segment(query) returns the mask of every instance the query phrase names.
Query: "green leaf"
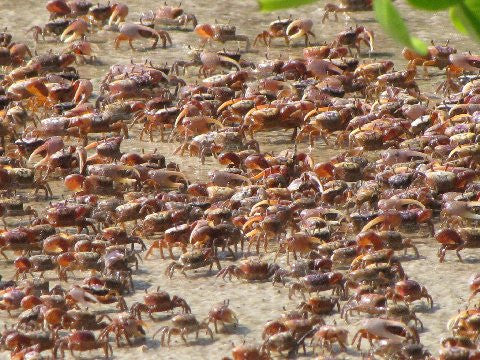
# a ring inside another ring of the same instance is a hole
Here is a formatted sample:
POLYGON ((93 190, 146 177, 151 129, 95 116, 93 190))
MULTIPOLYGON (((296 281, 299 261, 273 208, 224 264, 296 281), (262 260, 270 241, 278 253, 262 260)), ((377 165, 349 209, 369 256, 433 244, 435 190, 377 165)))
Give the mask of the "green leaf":
POLYGON ((466 29, 469 34, 477 40, 480 41, 480 0, 466 0, 457 6, 461 14, 460 18, 462 19, 462 23, 466 29))
POLYGON ((450 17, 452 23, 459 32, 464 34, 468 34, 467 30, 464 25, 463 22, 462 18, 463 14, 460 9, 456 6, 449 9, 449 13, 450 17))
POLYGON ((437 10, 443 10, 456 5, 462 2, 462 0, 406 0, 413 6, 421 9, 434 11, 437 10))
POLYGON ((417 53, 422 54, 427 54, 428 50, 428 48, 426 44, 420 39, 412 36, 410 39, 412 44, 412 47, 417 53))
POLYGON ((271 11, 288 8, 301 6, 304 5, 314 2, 318 0, 258 0, 260 7, 261 11, 271 11))
POLYGON ((391 0, 374 0, 374 9, 377 20, 390 36, 398 42, 418 53, 423 55, 427 53, 427 46, 418 38, 411 37, 404 21, 397 10, 392 4, 391 0))

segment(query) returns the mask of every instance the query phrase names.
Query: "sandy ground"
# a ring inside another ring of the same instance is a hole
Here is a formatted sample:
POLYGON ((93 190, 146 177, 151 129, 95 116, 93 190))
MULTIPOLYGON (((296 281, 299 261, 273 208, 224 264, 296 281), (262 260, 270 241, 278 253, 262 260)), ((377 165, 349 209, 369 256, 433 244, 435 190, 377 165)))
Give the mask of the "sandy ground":
MULTIPOLYGON (((189 272, 187 279, 177 273, 171 281, 163 273, 170 260, 161 261, 157 252, 152 257, 140 264, 140 270, 134 273, 135 294, 126 298, 128 305, 141 300, 145 289, 158 287, 186 299, 197 319, 203 319, 214 304, 229 298, 231 308, 237 313, 240 323, 238 327, 225 329, 211 340, 202 333, 196 342, 191 336, 188 347, 175 337, 170 348, 161 347, 158 341, 150 337, 160 326, 169 325, 168 317, 157 316, 158 321, 148 321, 146 342, 139 341, 133 348, 114 348, 114 358, 119 359, 219 359, 230 354, 232 347, 243 342, 257 344, 261 341, 261 331, 266 321, 276 318, 285 309, 295 309, 301 298, 288 299, 288 288, 278 285, 273 287, 271 283, 248 283, 238 280, 224 281, 205 271, 189 272)), ((436 355, 440 339, 447 335, 446 324, 449 318, 465 305, 468 294, 467 278, 477 270, 480 253, 476 250, 465 250, 464 263, 459 262, 454 255, 449 254, 445 263, 439 264, 436 255, 438 246, 434 240, 421 231, 407 235, 413 238, 419 249, 422 258, 415 260, 408 256, 401 259, 408 276, 426 286, 435 303, 433 311, 420 302, 414 306, 426 328, 421 334, 421 340, 432 353, 436 355)), ((92 39, 98 46, 99 65, 78 65, 81 76, 92 78, 96 85, 108 67, 116 62, 139 61, 149 58, 156 63, 170 62, 185 57, 185 44, 196 45, 196 40, 190 32, 171 31, 174 47, 168 50, 141 51, 133 53, 124 45, 120 51, 113 51, 112 46, 113 33, 102 32, 92 35, 92 39)), ((255 1, 231 2, 198 0, 183 3, 189 11, 196 14, 200 22, 228 21, 238 25, 239 33, 246 33, 252 38, 278 15, 287 16, 290 12, 275 13, 265 15, 256 11, 255 1)), ((322 26, 320 22, 321 8, 326 1, 320 1, 317 5, 309 6, 291 12, 295 17, 310 14, 316 22, 315 31, 318 41, 331 40, 334 34, 346 27, 361 23, 375 30, 378 47, 372 58, 395 58, 400 69, 404 63, 399 57, 400 48, 385 36, 373 21, 371 13, 354 14, 352 19, 322 26)), ((25 31, 31 25, 44 23, 48 17, 41 0, 0 1, 0 27, 8 26, 14 34, 16 40, 26 39, 25 31)), ((459 38, 445 22, 445 14, 409 13, 406 6, 400 1, 400 7, 419 37, 443 42, 450 38, 458 48, 476 50, 468 40, 459 38)), ((212 159, 207 159, 205 166, 201 166, 198 159, 181 158, 171 155, 174 148, 171 144, 139 142, 137 129, 131 139, 124 142, 122 150, 157 149, 166 155, 167 160, 180 162, 182 170, 189 172, 191 181, 205 178, 208 172, 219 165, 212 159)), ((292 146, 288 140, 289 134, 275 132, 258 136, 263 150, 278 151, 292 146)), ((157 1, 128 0, 131 18, 136 20, 143 10, 153 9, 157 1)), ((336 314, 325 319, 330 323, 336 320, 338 324, 348 328, 352 338, 362 317, 353 317, 349 326, 336 314)), ((318 161, 332 156, 338 152, 318 145, 312 155, 318 161)), ((0 272, 5 280, 11 277, 11 263, 0 259, 0 272)), ((67 194, 61 184, 57 181, 52 183, 56 201, 67 194)), ((439 78, 435 77, 421 81, 422 88, 430 91, 439 78)), ((264 56, 265 48, 245 55, 245 59, 258 60, 264 56)), ((49 48, 60 49, 64 46, 52 43, 38 45, 39 54, 49 48)), ((282 46, 274 46, 269 53, 270 57, 280 56, 286 49, 282 46)), ((297 56, 301 51, 300 45, 288 49, 288 56, 297 56)), ((338 358, 351 358, 360 356, 350 348, 347 354, 339 354, 338 358)), ((27 219, 9 219, 10 225, 27 224, 27 219)), ((83 359, 98 357, 99 351, 81 354, 83 359)), ((34 202, 30 196, 29 201, 40 210, 47 204, 40 202, 34 202)), ((0 322, 11 323, 13 319, 9 319, 1 312, 0 322)), ((100 311, 108 310, 108 306, 99 306, 91 310, 100 311)), ((0 358, 8 358, 7 353, 0 353, 0 358)), ((229 265, 230 261, 222 261, 222 266, 229 265)), ((279 264, 286 266, 283 256, 279 264)), ((271 259, 273 255, 269 254, 264 258, 271 259)), ((153 239, 145 239, 148 244, 153 239)), ((191 76, 197 73, 193 70, 191 76)))

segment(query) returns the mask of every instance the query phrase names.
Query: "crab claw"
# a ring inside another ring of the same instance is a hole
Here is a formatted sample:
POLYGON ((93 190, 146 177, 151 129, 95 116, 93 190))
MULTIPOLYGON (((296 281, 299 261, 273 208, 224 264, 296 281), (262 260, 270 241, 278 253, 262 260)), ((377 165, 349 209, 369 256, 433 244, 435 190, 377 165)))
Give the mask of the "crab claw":
POLYGON ((206 40, 213 38, 215 34, 215 31, 212 25, 208 24, 200 24, 195 27, 194 32, 203 39, 206 40))
POLYGON ((85 177, 79 174, 71 174, 66 177, 64 181, 65 186, 71 191, 80 191, 82 188, 85 177))
POLYGON ((375 51, 374 50, 374 36, 372 32, 368 30, 365 30, 365 34, 366 34, 368 38, 368 42, 370 49, 371 52, 375 51))
POLYGON ((372 227, 380 223, 384 222, 385 218, 384 216, 380 215, 370 221, 361 229, 361 233, 365 232, 372 227))
POLYGON ((155 48, 160 37, 159 33, 155 30, 149 27, 143 25, 131 23, 123 23, 119 29, 120 33, 115 40, 115 48, 117 49, 122 41, 128 41, 133 51, 132 41, 136 39, 145 38, 154 38, 155 40, 151 48, 155 48))
POLYGON ((240 64, 236 61, 233 59, 226 56, 220 55, 218 55, 220 60, 223 62, 229 63, 238 68, 237 69, 237 70, 241 70, 240 64))
POLYGON ((324 77, 330 73, 340 74, 344 73, 342 69, 335 65, 330 61, 325 60, 321 59, 309 59, 307 62, 307 70, 311 72, 315 77, 324 77))
POLYGON ((47 140, 40 146, 35 149, 30 156, 27 162, 31 162, 34 157, 38 154, 42 152, 46 151, 47 155, 50 155, 64 148, 64 143, 62 137, 58 136, 56 136, 47 140))
POLYGON ((218 171, 213 171, 210 175, 212 184, 219 186, 226 187, 233 187, 237 184, 246 183, 249 185, 252 185, 252 181, 247 177, 243 175, 232 173, 231 172, 216 170, 218 171))
POLYGON ((262 221, 264 218, 264 216, 262 215, 258 215, 251 217, 243 224, 242 231, 244 231, 249 228, 250 225, 256 222, 262 221))
POLYGON ((330 110, 330 107, 324 107, 320 108, 316 108, 307 113, 304 118, 304 120, 306 123, 308 119, 313 116, 319 113, 325 112, 330 110))
POLYGON ((179 113, 175 121, 174 125, 174 129, 178 127, 178 125, 183 118, 187 115, 188 111, 189 111, 187 107, 186 107, 179 113))
POLYGON ((173 181, 176 178, 183 178, 188 185, 188 180, 184 173, 179 171, 166 170, 162 169, 157 170, 151 170, 147 173, 149 178, 155 185, 163 187, 174 188, 180 188, 185 184, 173 181))
POLYGON ((465 70, 470 71, 479 71, 480 69, 480 56, 476 55, 466 54, 451 54, 449 57, 449 61, 454 65, 465 70))
POLYGON ((456 153, 458 153, 460 157, 471 155, 476 155, 474 154, 480 153, 480 144, 462 144, 464 145, 459 145, 452 150, 449 154, 447 159, 451 159, 456 153))
POLYGON ((84 79, 79 79, 74 82, 73 86, 75 91, 75 96, 74 94, 73 102, 78 103, 76 104, 81 104, 87 101, 91 95, 93 91, 93 86, 90 80, 84 79))
POLYGON ((387 339, 396 342, 404 342, 407 334, 416 340, 418 336, 415 331, 404 324, 402 322, 379 318, 372 318, 364 321, 363 325, 366 330, 371 334, 381 338, 387 339), (401 336, 402 332, 405 336, 401 336))
POLYGON ((286 30, 286 34, 288 35, 290 40, 302 37, 310 32, 313 26, 313 22, 309 19, 298 19, 289 24, 289 25, 286 30), (294 29, 295 32, 291 35, 290 35, 294 29))
POLYGON ((88 23, 84 20, 81 18, 79 18, 76 20, 67 27, 63 32, 60 37, 60 40, 66 42, 71 42, 75 40, 79 39, 87 32, 88 28, 88 23))
POLYGON ((256 209, 260 207, 267 206, 267 207, 273 205, 274 203, 274 201, 267 199, 263 200, 262 200, 253 205, 250 212, 250 216, 254 214, 256 209))
POLYGON ((421 209, 425 209, 425 205, 417 200, 413 199, 383 199, 378 201, 378 206, 380 209, 397 208, 401 208, 402 206, 409 205, 416 205, 420 207, 421 209))
POLYGON ((113 10, 108 22, 108 24, 110 27, 113 23, 118 24, 125 21, 125 19, 128 14, 129 10, 127 5, 123 4, 115 4, 114 6, 114 10, 113 10))
POLYGON ((85 306, 86 306, 90 303, 97 303, 98 301, 94 296, 83 289, 79 286, 78 285, 74 285, 70 291, 68 293, 73 300, 85 306))
POLYGON ((46 7, 47 11, 56 16, 63 16, 71 14, 71 10, 67 3, 63 0, 51 0, 47 2, 46 7))
POLYGON ((78 157, 79 169, 80 174, 84 174, 86 165, 87 153, 87 151, 82 147, 77 147, 76 152, 78 157))
POLYGON ((29 81, 29 82, 25 87, 28 92, 42 100, 46 100, 49 94, 49 90, 48 89, 44 83, 38 79, 34 79, 36 80, 29 81))
POLYGON ((223 103, 218 107, 217 112, 219 115, 221 112, 221 111, 229 106, 234 104, 240 101, 242 101, 242 99, 231 99, 229 100, 228 100, 223 103))

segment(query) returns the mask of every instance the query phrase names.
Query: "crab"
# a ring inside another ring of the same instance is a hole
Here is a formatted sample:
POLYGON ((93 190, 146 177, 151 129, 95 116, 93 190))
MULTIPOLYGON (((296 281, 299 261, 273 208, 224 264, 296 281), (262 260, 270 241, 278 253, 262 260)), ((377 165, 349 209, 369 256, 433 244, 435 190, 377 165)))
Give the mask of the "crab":
MULTIPOLYGON (((241 67, 234 55, 229 54, 224 51, 214 52, 203 50, 195 49, 189 51, 190 60, 187 61, 183 60, 175 61, 172 65, 172 72, 178 75, 180 68, 183 68, 183 73, 185 74, 187 67, 199 66, 199 71, 197 72, 207 78, 207 76, 212 75, 218 67, 234 67, 238 70, 241 70, 241 67)), ((207 82, 216 78, 214 76, 208 79, 207 82)))
POLYGON ((420 329, 423 330, 424 326, 422 321, 416 316, 415 312, 408 307, 408 305, 402 304, 390 304, 387 308, 385 314, 387 318, 400 321, 407 325, 412 321, 416 327, 420 326, 420 329))
POLYGON ((171 297, 166 291, 161 291, 157 287, 157 291, 153 293, 146 293, 144 296, 144 303, 136 302, 131 306, 129 313, 141 320, 141 313, 144 312, 148 313, 149 317, 153 320, 152 313, 168 311, 172 310, 177 307, 180 307, 184 313, 191 313, 191 309, 184 299, 175 295, 171 297))
POLYGON ((363 42, 368 45, 371 51, 373 51, 373 46, 374 36, 373 34, 374 33, 362 26, 359 26, 355 28, 351 28, 340 33, 334 41, 333 40, 332 46, 347 46, 351 54, 351 47, 356 49, 358 54, 360 54, 360 44, 363 42))
POLYGON ((228 274, 229 280, 233 276, 250 281, 265 281, 271 278, 276 272, 280 268, 275 264, 269 264, 266 262, 255 259, 248 259, 241 262, 239 266, 233 265, 228 266, 219 271, 216 276, 224 279, 228 274))
POLYGON ((297 307, 302 310, 313 314, 320 315, 324 315, 331 314, 336 306, 339 313, 340 311, 340 306, 339 299, 334 297, 329 297, 321 296, 315 295, 317 296, 312 296, 308 299, 306 301, 302 301, 297 307))
POLYGON ((108 358, 109 354, 113 353, 113 350, 107 339, 96 339, 94 333, 90 331, 82 330, 77 330, 64 337, 61 338, 56 341, 54 346, 53 353, 54 358, 57 358, 57 353, 60 348, 62 358, 66 358, 64 353, 66 349, 70 350, 72 356, 74 355, 73 351, 89 351, 95 349, 103 349, 106 358, 108 358))
POLYGON ((135 50, 132 43, 135 39, 146 38, 148 39, 153 38, 154 42, 152 45, 152 49, 156 48, 159 39, 161 39, 163 44, 163 48, 166 48, 167 42, 171 45, 172 43, 170 36, 166 31, 160 30, 155 30, 143 25, 136 24, 130 23, 124 23, 119 27, 120 34, 116 37, 115 42, 115 49, 117 49, 122 41, 128 41, 129 45, 132 50, 135 50))
POLYGON ((347 302, 342 310, 342 316, 348 324, 348 317, 354 310, 358 313, 362 312, 367 313, 371 315, 382 315, 385 313, 387 305, 387 298, 383 295, 372 293, 374 294, 367 293, 357 297, 357 299, 351 299, 347 302))
MULTIPOLYGON (((465 227, 455 230, 449 228, 443 229, 439 231, 435 234, 435 238, 441 245, 438 254, 440 262, 444 262, 445 255, 447 250, 455 250, 458 257, 460 261, 464 261, 463 260, 460 254, 460 251, 466 248, 476 248, 480 247, 480 233, 478 229, 474 227, 465 227)), ((477 214, 472 214, 473 217, 477 214)))
MULTIPOLYGON (((109 315, 96 315, 93 313, 87 311, 75 310, 69 310, 62 314, 61 321, 61 325, 64 329, 75 330, 88 330, 92 331, 97 330, 103 330, 107 326, 107 322, 101 321, 105 318, 110 319, 109 315)), ((55 312, 49 314, 49 321, 53 320, 50 316, 54 316, 55 312)))
POLYGON ((368 11, 373 9, 373 0, 340 0, 340 5, 335 4, 331 3, 327 3, 324 7, 324 14, 322 20, 322 24, 328 19, 330 14, 333 13, 334 17, 335 17, 335 21, 338 21, 338 13, 342 13, 360 11, 368 11))
POLYGON ((45 198, 53 197, 53 193, 48 183, 45 179, 37 177, 34 169, 26 168, 12 168, 2 167, 0 170, 0 189, 5 190, 9 192, 13 189, 34 189, 34 195, 38 195, 37 194, 39 190, 45 190, 45 198))
POLYGON ((164 5, 159 7, 155 12, 151 11, 149 17, 147 14, 143 14, 141 20, 142 24, 145 17, 149 23, 164 25, 181 28, 186 28, 190 22, 194 29, 198 24, 196 16, 194 14, 186 13, 181 7, 181 3, 177 6, 169 6, 165 1, 164 5))
POLYGON ((410 279, 405 279, 407 280, 402 280, 395 283, 394 287, 387 290, 386 296, 391 299, 395 302, 399 300, 403 301, 407 304, 411 303, 416 300, 421 300, 419 299, 425 298, 430 307, 433 308, 433 299, 429 294, 426 288, 415 281, 410 279))
POLYGON ((371 346, 373 346, 373 340, 380 340, 385 339, 400 342, 404 342, 410 340, 415 343, 419 343, 419 339, 416 330, 407 326, 402 322, 379 318, 371 318, 364 321, 361 328, 356 333, 352 340, 352 345, 354 345, 358 338, 357 349, 360 349, 363 337, 369 341, 371 346))
POLYGON ((212 156, 216 157, 221 152, 223 148, 222 143, 223 138, 220 133, 214 132, 209 132, 209 133, 197 135, 190 140, 186 141, 175 150, 174 153, 175 154, 179 153, 182 157, 184 153, 187 148, 190 156, 195 155, 200 158, 203 165, 207 156, 212 156))
POLYGON ((238 319, 234 311, 229 308, 229 300, 224 300, 223 302, 216 305, 210 310, 207 318, 206 323, 208 324, 213 322, 216 334, 218 330, 217 322, 220 322, 225 329, 225 324, 234 324, 235 327, 238 323, 238 319))
POLYGON ((315 34, 311 31, 313 27, 313 21, 310 19, 297 19, 289 23, 285 31, 286 35, 289 36, 289 41, 297 38, 304 37, 305 39, 305 45, 308 46, 310 45, 309 36, 313 36, 315 39, 315 34))
POLYGON ((313 353, 315 353, 316 347, 319 346, 326 349, 331 352, 332 350, 332 345, 337 342, 343 352, 347 349, 346 345, 348 341, 348 330, 339 327, 334 325, 324 325, 317 328, 312 337, 311 344, 313 353))
POLYGON ((0 215, 5 226, 7 226, 5 218, 10 217, 29 216, 30 220, 34 217, 38 217, 37 211, 28 205, 25 206, 23 202, 19 200, 15 199, 5 199, 0 202, 0 215))
POLYGON ((162 346, 165 346, 165 337, 167 337, 167 345, 170 346, 171 336, 174 335, 180 335, 185 344, 189 344, 187 342, 186 336, 191 333, 195 333, 198 340, 199 331, 204 330, 209 335, 213 341, 213 333, 209 327, 207 321, 199 322, 194 315, 190 314, 180 314, 182 315, 177 315, 172 318, 173 327, 166 326, 162 327, 154 333, 153 338, 159 333, 161 334, 161 342, 162 346))
POLYGON ((113 319, 111 323, 105 327, 99 336, 99 340, 100 339, 106 338, 108 342, 109 334, 113 332, 115 335, 117 346, 119 347, 121 346, 120 339, 123 334, 129 346, 132 346, 131 337, 145 336, 145 332, 142 326, 145 323, 142 321, 137 319, 128 313, 122 313, 113 319))
POLYGON ((265 339, 261 347, 261 352, 266 353, 270 358, 270 353, 273 351, 278 353, 282 356, 284 351, 288 352, 288 358, 294 358, 300 344, 289 330, 284 332, 280 332, 268 337, 269 338, 265 339))
POLYGON ((321 273, 308 275, 301 278, 299 282, 296 282, 291 285, 289 291, 289 298, 296 294, 297 291, 299 291, 305 300, 305 292, 311 293, 312 292, 318 292, 322 291, 331 290, 335 293, 340 294, 344 294, 344 277, 341 273, 335 272, 330 272, 326 273, 321 273))
POLYGON ((288 27, 293 21, 291 18, 283 19, 278 18, 278 20, 274 21, 269 24, 268 30, 265 30, 261 33, 257 35, 254 41, 253 46, 255 46, 257 42, 263 41, 268 48, 271 44, 272 39, 277 38, 284 38, 286 45, 290 44, 289 36, 288 38, 286 31, 288 27))
POLYGON ((165 271, 165 274, 172 278, 175 270, 177 269, 181 271, 187 277, 185 270, 193 270, 198 269, 202 267, 209 266, 209 272, 211 271, 214 265, 216 265, 218 270, 221 270, 221 266, 218 257, 214 253, 213 249, 208 248, 201 250, 196 250, 189 252, 187 252, 181 255, 178 262, 174 261, 168 265, 165 271))
POLYGON ((203 45, 210 41, 217 41, 223 43, 230 41, 240 41, 245 42, 246 46, 244 50, 249 51, 250 47, 250 41, 248 37, 249 36, 236 34, 236 27, 232 25, 224 24, 200 24, 195 27, 194 31, 201 39, 203 45))

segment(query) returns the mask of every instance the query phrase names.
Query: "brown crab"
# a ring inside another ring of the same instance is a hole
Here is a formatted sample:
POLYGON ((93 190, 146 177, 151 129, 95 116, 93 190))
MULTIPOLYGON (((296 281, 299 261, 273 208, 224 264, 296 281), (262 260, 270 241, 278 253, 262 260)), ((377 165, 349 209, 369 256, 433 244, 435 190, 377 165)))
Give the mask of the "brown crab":
POLYGON ((185 344, 187 344, 186 336, 191 333, 195 333, 198 340, 199 331, 204 330, 211 338, 213 341, 213 333, 209 327, 207 321, 200 322, 196 319, 194 315, 190 314, 180 314, 182 315, 177 315, 172 318, 173 327, 166 326, 162 327, 154 333, 153 338, 156 334, 161 333, 161 342, 162 346, 165 346, 165 337, 167 337, 166 345, 170 346, 171 336, 174 335, 180 335, 185 344))
POLYGON ((180 307, 184 313, 190 313, 191 309, 190 308, 184 299, 179 297, 175 295, 171 297, 167 292, 163 291, 159 291, 157 287, 157 291, 152 293, 146 293, 144 296, 144 303, 136 302, 131 306, 130 311, 131 314, 141 320, 141 313, 146 312, 150 317, 153 321, 152 313, 168 311, 172 310, 177 307, 180 307))
POLYGON ((180 270, 187 277, 186 270, 194 270, 198 269, 202 267, 209 266, 209 272, 211 271, 214 265, 216 265, 218 270, 221 270, 221 266, 219 260, 211 248, 200 250, 196 250, 189 252, 187 252, 181 255, 178 262, 174 261, 168 265, 165 271, 165 274, 172 278, 175 270, 180 270))

